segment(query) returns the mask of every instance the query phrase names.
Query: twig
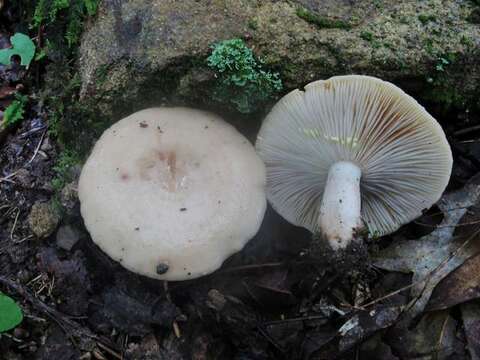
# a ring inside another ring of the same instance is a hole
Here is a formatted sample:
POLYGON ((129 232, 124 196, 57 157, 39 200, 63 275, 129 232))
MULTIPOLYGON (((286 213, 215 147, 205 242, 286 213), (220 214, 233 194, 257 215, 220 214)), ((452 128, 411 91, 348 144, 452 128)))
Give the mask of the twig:
POLYGON ((12 228, 10 232, 10 237, 13 241, 13 234, 15 230, 18 220, 18 219, 21 211, 19 207, 13 224, 12 228))
POLYGON ((401 292, 419 284, 425 282, 425 285, 421 293, 422 294, 426 287, 432 275, 447 263, 473 239, 477 235, 480 233, 480 229, 472 234, 469 238, 456 249, 435 268, 433 269, 423 278, 406 286, 396 290, 384 296, 371 301, 365 304, 360 305, 361 308, 366 308, 377 303, 393 296, 401 292))
POLYGON ((463 135, 474 131, 480 130, 480 125, 477 125, 470 127, 459 130, 453 133, 454 137, 455 136, 463 135))
POLYGON ((263 324, 261 325, 265 326, 280 324, 294 322, 308 321, 311 320, 320 320, 328 318, 324 315, 313 315, 311 316, 307 316, 294 318, 290 318, 279 320, 274 320, 261 323, 263 324))
POLYGON ((47 128, 42 134, 37 146, 31 159, 26 163, 29 164, 33 161, 37 154, 44 140, 44 138, 47 132, 47 128))
POLYGON ((284 347, 283 347, 264 330, 261 326, 257 326, 258 331, 259 329, 260 334, 264 336, 266 340, 270 342, 276 349, 283 353, 285 352, 285 351, 284 347))
POLYGON ((87 328, 84 327, 69 318, 68 316, 49 306, 31 294, 29 290, 22 285, 5 277, 0 275, 0 283, 14 291, 31 303, 33 307, 48 317, 60 326, 65 333, 73 340, 74 336, 82 339, 89 338, 94 340, 98 340, 98 337, 87 328))
POLYGON ((360 308, 364 309, 373 305, 379 302, 387 299, 403 291, 407 290, 416 285, 424 281, 424 279, 423 279, 416 282, 414 282, 404 287, 398 289, 381 297, 364 304, 359 305, 360 308))
POLYGON ((6 181, 10 182, 15 183, 15 182, 9 179, 17 175, 19 171, 23 169, 27 165, 31 163, 35 158, 43 142, 45 136, 47 132, 47 128, 42 134, 40 140, 37 145, 33 155, 32 156, 30 160, 18 169, 17 170, 2 178, 0 178, 0 183, 6 181))
POLYGON ((6 176, 2 178, 0 178, 0 183, 3 182, 7 182, 16 183, 12 180, 10 180, 10 178, 15 176, 19 171, 21 169, 17 169, 19 170, 13 172, 6 176))
POLYGON ((460 223, 453 225, 435 225, 414 221, 415 224, 428 227, 439 228, 443 228, 456 227, 472 225, 480 224, 480 220, 475 221, 460 223))
POLYGON ((97 342, 97 345, 102 349, 110 354, 116 358, 122 360, 122 356, 104 344, 100 342, 97 342))

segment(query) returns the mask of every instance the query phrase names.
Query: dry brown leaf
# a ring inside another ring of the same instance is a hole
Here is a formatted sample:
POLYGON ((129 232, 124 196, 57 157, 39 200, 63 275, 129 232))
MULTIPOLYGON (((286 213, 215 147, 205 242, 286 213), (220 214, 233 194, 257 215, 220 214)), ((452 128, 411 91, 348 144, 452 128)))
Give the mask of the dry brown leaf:
POLYGON ((472 360, 480 360, 480 304, 473 302, 472 302, 461 305, 461 308, 463 323, 467 340, 467 348, 470 354, 472 360))
POLYGON ((432 294, 427 310, 432 310, 445 309, 480 297, 480 255, 476 255, 468 260, 460 267, 451 273, 439 283, 432 294))
POLYGON ((402 359, 465 359, 464 352, 464 344, 457 336, 457 322, 449 313, 449 311, 439 311, 425 314, 414 328, 410 329, 402 327, 398 327, 391 329, 385 337, 386 341, 391 347, 394 353, 402 359))
POLYGON ((453 236, 456 228, 469 207, 474 205, 480 200, 480 176, 476 175, 462 190, 444 195, 438 205, 444 216, 442 223, 431 233, 416 240, 401 241, 389 247, 380 253, 374 262, 376 266, 386 270, 413 273, 411 293, 412 299, 405 317, 406 322, 423 312, 436 285, 444 278, 476 253, 475 247, 471 245, 473 239, 466 239, 462 236, 453 236))
MULTIPOLYGON (((5 86, 0 87, 0 99, 3 99, 9 97, 13 95, 17 92, 17 88, 6 85, 3 85, 5 86)), ((3 0, 0 0, 1 1, 3 0)))

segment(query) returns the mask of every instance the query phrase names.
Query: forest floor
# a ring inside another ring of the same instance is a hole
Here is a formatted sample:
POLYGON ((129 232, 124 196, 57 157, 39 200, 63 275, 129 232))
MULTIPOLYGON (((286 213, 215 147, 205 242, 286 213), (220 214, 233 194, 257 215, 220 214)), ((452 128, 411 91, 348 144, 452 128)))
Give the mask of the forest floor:
MULTIPOLYGON (((454 166, 450 183, 442 200, 421 218, 387 237, 369 242, 370 258, 366 269, 339 274, 333 266, 310 261, 303 253, 310 243, 310 233, 287 223, 269 207, 260 232, 241 253, 235 255, 213 274, 196 280, 169 283, 141 277, 129 272, 106 256, 91 240, 83 224, 76 195, 76 181, 81 168, 68 165, 68 157, 50 128, 50 113, 41 99, 46 68, 35 63, 28 71, 15 59, 11 66, 0 65, 0 121, 5 110, 19 92, 29 97, 22 121, 0 132, 0 292, 12 297, 21 307, 25 319, 16 328, 0 334, 0 360, 147 359, 383 359, 479 359, 480 352, 480 253, 476 245, 480 224, 480 136, 480 113, 461 108, 446 109, 435 103, 424 104, 443 126, 454 153, 454 166), (64 181, 66 171, 69 181, 64 181)), ((0 49, 9 47, 12 25, 0 27, 0 49)))

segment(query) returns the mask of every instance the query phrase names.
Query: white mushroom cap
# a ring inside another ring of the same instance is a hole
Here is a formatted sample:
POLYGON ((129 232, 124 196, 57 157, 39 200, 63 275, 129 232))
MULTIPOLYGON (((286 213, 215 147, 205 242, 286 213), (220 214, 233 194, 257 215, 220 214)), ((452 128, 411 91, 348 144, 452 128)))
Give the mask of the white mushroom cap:
MULTIPOLYGON (((328 218, 329 214, 321 214, 321 207, 328 206, 332 211, 331 194, 323 194, 333 164, 347 165, 352 163, 361 170, 361 178, 352 174, 342 185, 339 181, 328 180, 333 188, 337 182, 343 189, 354 192, 354 182, 358 180, 361 196, 360 218, 371 233, 381 236, 392 232, 404 224, 416 218, 439 199, 449 180, 452 166, 452 154, 444 133, 437 121, 419 104, 395 85, 372 77, 352 75, 334 77, 308 84, 304 91, 294 90, 279 101, 264 121, 258 137, 256 148, 267 167, 267 197, 277 211, 290 222, 316 232, 333 220, 328 218)), ((349 204, 356 208, 360 204, 352 200, 349 204)), ((345 208, 337 211, 349 216, 345 208)))
POLYGON ((79 183, 79 194, 82 216, 94 242, 111 257, 133 272, 163 280, 186 280, 208 274, 220 267, 225 259, 242 248, 258 232, 266 207, 264 165, 256 154, 253 146, 233 127, 214 115, 195 110, 180 108, 155 108, 141 111, 121 120, 106 130, 96 144, 82 171, 79 183))

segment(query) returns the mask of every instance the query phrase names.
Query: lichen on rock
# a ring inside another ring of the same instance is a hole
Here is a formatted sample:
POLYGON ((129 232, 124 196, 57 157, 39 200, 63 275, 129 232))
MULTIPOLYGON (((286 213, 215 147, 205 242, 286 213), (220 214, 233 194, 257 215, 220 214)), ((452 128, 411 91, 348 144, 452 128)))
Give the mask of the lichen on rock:
POLYGON ((52 234, 55 230, 60 220, 60 216, 56 210, 51 204, 43 202, 36 202, 32 207, 30 212, 28 216, 28 223, 32 232, 40 239, 46 238, 52 234))

